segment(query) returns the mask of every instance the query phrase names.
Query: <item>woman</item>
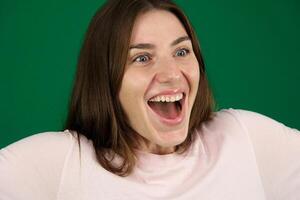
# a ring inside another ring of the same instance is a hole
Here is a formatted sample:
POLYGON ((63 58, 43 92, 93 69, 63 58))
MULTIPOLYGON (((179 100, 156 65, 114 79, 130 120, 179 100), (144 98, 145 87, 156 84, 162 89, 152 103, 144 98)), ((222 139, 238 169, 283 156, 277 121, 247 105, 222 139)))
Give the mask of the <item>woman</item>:
POLYGON ((65 131, 59 134, 47 133, 38 134, 20 141, 1 150, 0 155, 0 199, 181 199, 227 199, 232 200, 249 199, 300 199, 300 159, 300 138, 299 131, 292 129, 264 116, 248 111, 228 109, 213 113, 213 102, 206 77, 204 65, 194 31, 182 11, 170 1, 154 0, 113 0, 106 3, 96 14, 90 24, 81 52, 65 131))

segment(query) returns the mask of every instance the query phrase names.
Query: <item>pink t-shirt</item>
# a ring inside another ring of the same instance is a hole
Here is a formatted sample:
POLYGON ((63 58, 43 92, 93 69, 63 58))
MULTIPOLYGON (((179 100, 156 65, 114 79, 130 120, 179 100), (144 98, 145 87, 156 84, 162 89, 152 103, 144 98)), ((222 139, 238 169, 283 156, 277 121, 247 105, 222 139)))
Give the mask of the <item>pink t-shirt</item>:
POLYGON ((81 150, 79 150, 76 136, 67 130, 59 133, 48 132, 31 136, 0 150, 0 200, 7 200, 99 200, 147 200, 154 199, 195 200, 199 199, 214 200, 300 200, 300 132, 257 113, 241 110, 228 109, 217 112, 213 120, 202 124, 197 133, 197 137, 191 148, 183 155, 176 154, 158 155, 145 152, 138 152, 139 159, 134 171, 129 177, 120 177, 105 170, 97 163, 92 143, 83 136, 81 140, 81 150))

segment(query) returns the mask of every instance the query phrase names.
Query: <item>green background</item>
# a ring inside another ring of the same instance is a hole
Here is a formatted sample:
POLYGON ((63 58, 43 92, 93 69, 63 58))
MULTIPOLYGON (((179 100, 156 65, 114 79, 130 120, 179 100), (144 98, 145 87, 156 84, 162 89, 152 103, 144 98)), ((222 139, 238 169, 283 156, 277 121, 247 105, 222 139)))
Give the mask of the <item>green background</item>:
MULTIPOLYGON (((201 1, 179 0, 178 4, 184 9, 191 20, 198 34, 206 65, 210 82, 217 102, 217 108, 239 108, 255 111, 271 117, 291 127, 300 129, 300 95, 299 91, 300 69, 300 0, 226 0, 205 0, 201 1)), ((50 1, 30 0, 0 0, 0 87, 1 91, 0 106, 0 148, 17 140, 39 132, 61 130, 67 113, 67 105, 75 70, 77 58, 85 31, 92 16, 103 1, 83 0, 54 0, 50 1)))

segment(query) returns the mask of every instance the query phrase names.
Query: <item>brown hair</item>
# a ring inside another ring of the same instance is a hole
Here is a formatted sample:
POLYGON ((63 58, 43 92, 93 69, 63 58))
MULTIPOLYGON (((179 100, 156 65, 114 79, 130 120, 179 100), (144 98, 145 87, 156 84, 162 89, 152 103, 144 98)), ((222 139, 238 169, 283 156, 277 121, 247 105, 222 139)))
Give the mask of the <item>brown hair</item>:
POLYGON ((96 13, 90 23, 79 57, 75 81, 69 107, 69 111, 65 127, 67 129, 76 131, 79 137, 81 134, 92 140, 98 161, 102 167, 111 172, 121 176, 126 176, 133 170, 136 160, 135 152, 133 147, 138 145, 135 132, 129 125, 126 115, 122 109, 118 96, 123 76, 129 49, 131 33, 135 20, 139 14, 155 9, 167 10, 177 16, 186 29, 188 35, 191 39, 194 52, 198 61, 200 69, 200 78, 198 90, 195 102, 190 117, 189 132, 185 141, 176 147, 176 152, 185 152, 193 141, 193 137, 195 130, 204 121, 209 120, 213 107, 213 101, 206 77, 204 65, 196 36, 187 18, 181 10, 173 2, 166 0, 108 0, 96 13), (122 162, 117 165, 112 162, 115 154, 122 158, 122 162))

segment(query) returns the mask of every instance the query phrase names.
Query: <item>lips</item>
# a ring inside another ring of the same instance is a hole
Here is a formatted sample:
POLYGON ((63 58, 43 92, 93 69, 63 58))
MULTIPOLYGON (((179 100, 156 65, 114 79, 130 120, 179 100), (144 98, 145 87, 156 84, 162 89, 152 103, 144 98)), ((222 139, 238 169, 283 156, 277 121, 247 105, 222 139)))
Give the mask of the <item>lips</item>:
POLYGON ((179 124, 183 121, 184 117, 185 107, 185 101, 186 97, 185 93, 176 93, 177 94, 169 95, 160 95, 160 98, 156 96, 156 97, 150 99, 147 103, 148 107, 151 111, 152 114, 162 123, 166 125, 173 126, 179 124), (178 100, 178 94, 181 98, 182 99, 178 100), (164 101, 167 97, 168 101, 164 101), (177 99, 175 98, 177 95, 177 99), (156 99, 155 101, 152 99, 156 99))

